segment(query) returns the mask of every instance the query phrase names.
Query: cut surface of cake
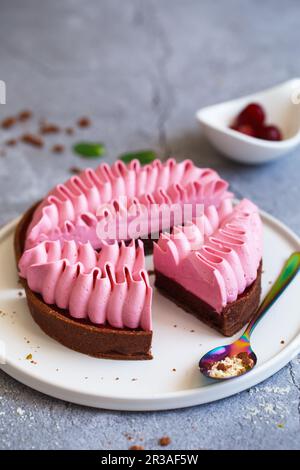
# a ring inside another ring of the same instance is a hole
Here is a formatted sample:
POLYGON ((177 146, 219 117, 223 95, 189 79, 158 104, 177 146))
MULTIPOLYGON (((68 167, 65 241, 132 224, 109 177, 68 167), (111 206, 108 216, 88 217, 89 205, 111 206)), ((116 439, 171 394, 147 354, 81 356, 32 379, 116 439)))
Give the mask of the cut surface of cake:
POLYGON ((227 336, 233 335, 249 320, 258 306, 261 292, 262 226, 257 207, 251 202, 245 199, 233 208, 231 200, 223 201, 219 207, 211 206, 207 207, 201 219, 193 222, 188 226, 174 227, 171 233, 163 233, 154 247, 154 263, 156 278, 155 285, 184 309, 195 314, 198 318, 227 336))
POLYGON ((256 206, 246 199, 234 208, 227 183, 214 170, 198 168, 189 160, 178 163, 172 158, 164 163, 158 160, 142 167, 136 159, 127 166, 119 160, 111 166, 103 164, 94 170, 89 168, 56 187, 39 203, 26 212, 18 225, 15 236, 15 249, 20 276, 25 287, 28 305, 34 319, 47 334, 69 348, 96 357, 119 359, 150 359, 152 334, 152 291, 145 265, 144 251, 152 252, 154 242, 154 261, 157 287, 177 303, 226 335, 231 334, 245 324, 256 308, 260 292, 261 240, 261 223, 256 206), (182 221, 183 209, 186 205, 191 208, 190 219, 182 221), (199 205, 205 209, 201 216, 196 212, 199 205), (166 208, 177 208, 166 217, 166 208))

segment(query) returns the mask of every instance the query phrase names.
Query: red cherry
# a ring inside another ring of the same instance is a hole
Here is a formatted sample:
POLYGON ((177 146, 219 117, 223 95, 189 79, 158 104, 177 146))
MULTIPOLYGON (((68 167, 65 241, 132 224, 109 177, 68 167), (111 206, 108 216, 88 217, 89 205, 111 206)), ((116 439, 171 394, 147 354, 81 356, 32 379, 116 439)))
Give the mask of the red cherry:
POLYGON ((248 125, 244 124, 246 125, 242 125, 232 126, 231 128, 246 135, 250 136, 255 137, 256 135, 254 128, 252 126, 248 125))
POLYGON ((260 130, 259 131, 259 138, 266 140, 273 141, 281 141, 282 139, 282 134, 280 130, 277 126, 273 125, 268 125, 266 126, 262 126, 260 130))
POLYGON ((254 127, 258 127, 262 125, 265 120, 265 112, 263 108, 260 104, 255 103, 251 103, 245 107, 240 113, 237 118, 237 125, 241 125, 248 124, 254 127))

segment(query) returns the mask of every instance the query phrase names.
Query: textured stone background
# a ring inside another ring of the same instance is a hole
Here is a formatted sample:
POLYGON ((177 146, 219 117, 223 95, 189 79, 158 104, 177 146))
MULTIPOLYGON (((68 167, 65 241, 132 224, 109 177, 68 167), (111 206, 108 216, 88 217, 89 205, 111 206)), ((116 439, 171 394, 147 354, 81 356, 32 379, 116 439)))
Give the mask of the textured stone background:
MULTIPOLYGON (((191 157, 197 164, 212 166, 222 173, 237 194, 250 197, 264 209, 278 217, 300 234, 299 200, 300 196, 299 178, 300 168, 299 150, 282 160, 262 167, 247 167, 232 163, 217 154, 201 136, 194 118, 196 108, 254 91, 299 75, 299 26, 300 4, 295 0, 244 1, 150 0, 86 0, 72 0, 41 2, 37 0, 2 0, 0 18, 0 78, 7 83, 7 105, 0 105, 1 118, 28 106, 35 112, 36 120, 44 117, 64 125, 71 125, 77 117, 87 113, 93 119, 94 127, 77 133, 76 138, 58 138, 69 147, 71 141, 78 138, 102 138, 109 150, 105 161, 113 161, 120 152, 152 146, 163 154, 171 154, 178 158, 191 157)), ((143 442, 146 449, 157 448, 157 438, 166 433, 172 438, 172 449, 249 449, 258 448, 299 449, 300 391, 300 361, 296 359, 272 378, 259 386, 223 401, 189 409, 156 413, 121 413, 84 408, 46 397, 18 383, 0 372, 0 448, 52 449, 71 448, 106 449, 126 449, 133 443, 143 442), (126 432, 134 437, 132 443, 127 442, 126 432)), ((58 137, 47 138, 47 147, 41 151, 22 145, 9 149, 6 156, 0 158, 0 223, 4 224, 19 214, 54 184, 70 176, 69 168, 86 164, 68 150, 62 155, 52 154, 48 148, 58 137)), ((16 134, 15 130, 0 134, 1 141, 16 134)))

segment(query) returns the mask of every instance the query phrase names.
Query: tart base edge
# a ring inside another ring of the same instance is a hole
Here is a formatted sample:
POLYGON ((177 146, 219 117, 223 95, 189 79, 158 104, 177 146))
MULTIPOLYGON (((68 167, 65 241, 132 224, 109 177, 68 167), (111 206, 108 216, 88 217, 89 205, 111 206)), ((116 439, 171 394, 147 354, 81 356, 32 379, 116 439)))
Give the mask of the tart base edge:
POLYGON ((247 287, 243 293, 238 296, 237 300, 226 305, 223 309, 221 313, 216 312, 213 308, 197 297, 175 281, 159 272, 155 270, 155 285, 162 293, 166 297, 173 301, 174 303, 195 316, 200 320, 212 328, 218 331, 225 336, 231 336, 236 333, 244 326, 245 326, 254 314, 259 305, 261 292, 261 283, 262 261, 257 272, 257 277, 253 283, 247 287))

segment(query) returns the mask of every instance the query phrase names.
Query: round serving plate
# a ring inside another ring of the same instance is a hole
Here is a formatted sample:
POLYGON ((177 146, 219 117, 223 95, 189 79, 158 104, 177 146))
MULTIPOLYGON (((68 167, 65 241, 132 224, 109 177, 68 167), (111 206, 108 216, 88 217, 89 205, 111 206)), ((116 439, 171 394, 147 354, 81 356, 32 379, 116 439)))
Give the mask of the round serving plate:
MULTIPOLYGON (((22 286, 19 284, 13 249, 13 234, 18 221, 14 221, 0 230, 0 356, 1 368, 12 377, 30 387, 53 397, 84 405, 115 410, 165 410, 191 406, 214 401, 242 391, 266 379, 283 367, 300 351, 300 314, 299 295, 300 279, 299 275, 261 321, 253 335, 253 347, 258 357, 257 366, 249 373, 239 378, 222 382, 216 382, 201 375, 198 369, 199 358, 207 351, 216 346, 230 342, 230 338, 225 338, 178 307, 155 290, 153 302, 154 333, 152 350, 155 359, 148 361, 120 361, 92 358, 66 348, 44 334, 31 318, 22 286)), ((261 211, 264 226, 263 293, 267 291, 279 272, 284 262, 292 251, 300 250, 300 239, 280 221, 261 211)), ((152 269, 152 256, 147 258, 147 268, 152 269)))

